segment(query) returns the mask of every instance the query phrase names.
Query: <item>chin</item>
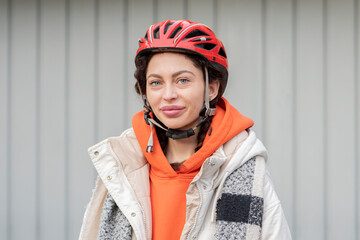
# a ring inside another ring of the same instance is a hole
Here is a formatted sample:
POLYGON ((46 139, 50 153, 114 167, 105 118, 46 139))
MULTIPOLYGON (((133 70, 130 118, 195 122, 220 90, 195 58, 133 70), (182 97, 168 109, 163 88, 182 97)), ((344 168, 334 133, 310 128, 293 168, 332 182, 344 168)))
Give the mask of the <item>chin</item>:
POLYGON ((180 129, 184 128, 184 126, 180 124, 168 123, 165 122, 167 121, 163 122, 164 125, 170 129, 180 129))
POLYGON ((161 122, 166 126, 171 129, 182 130, 187 130, 191 128, 195 127, 195 126, 198 121, 198 119, 194 120, 195 121, 190 122, 183 120, 179 119, 175 119, 171 120, 172 119, 167 119, 164 121, 161 122))

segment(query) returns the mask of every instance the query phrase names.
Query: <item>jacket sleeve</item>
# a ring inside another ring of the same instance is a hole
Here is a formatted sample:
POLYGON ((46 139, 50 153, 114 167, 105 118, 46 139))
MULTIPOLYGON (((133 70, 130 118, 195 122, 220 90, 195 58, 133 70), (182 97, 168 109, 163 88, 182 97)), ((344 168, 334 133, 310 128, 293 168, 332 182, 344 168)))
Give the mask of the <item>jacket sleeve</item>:
POLYGON ((264 183, 264 212, 262 226, 262 240, 290 240, 292 239, 290 231, 279 199, 276 193, 268 171, 266 171, 264 183))
POLYGON ((100 178, 98 176, 96 183, 96 185, 89 203, 86 208, 80 233, 79 240, 96 240, 98 239, 98 235, 100 223, 100 218, 102 210, 102 207, 104 203, 106 195, 107 195, 107 190, 104 185, 100 178))

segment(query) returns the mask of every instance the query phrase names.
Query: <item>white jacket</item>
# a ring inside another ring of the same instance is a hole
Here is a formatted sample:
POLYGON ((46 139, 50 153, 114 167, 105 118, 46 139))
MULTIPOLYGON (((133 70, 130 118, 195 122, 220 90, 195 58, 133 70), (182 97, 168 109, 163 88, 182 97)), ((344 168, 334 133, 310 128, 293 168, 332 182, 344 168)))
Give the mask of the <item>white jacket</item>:
MULTIPOLYGON (((107 139, 89 148, 89 153, 99 176, 89 204, 85 213, 79 239, 97 239, 102 208, 107 193, 109 193, 130 223, 133 231, 132 238, 140 240, 151 239, 151 209, 149 175, 149 165, 143 155, 134 133, 133 129, 128 129, 121 136, 107 139)), ((199 172, 192 181, 187 192, 187 216, 181 239, 201 239, 208 240, 214 238, 215 229, 216 201, 221 193, 222 185, 227 176, 247 161, 253 157, 262 158, 265 165, 267 153, 263 145, 256 137, 254 131, 250 130, 242 132, 226 143, 205 160, 199 172)), ((266 240, 291 240, 291 236, 280 202, 276 193, 268 171, 266 170, 263 193, 264 205, 261 239, 266 240)))

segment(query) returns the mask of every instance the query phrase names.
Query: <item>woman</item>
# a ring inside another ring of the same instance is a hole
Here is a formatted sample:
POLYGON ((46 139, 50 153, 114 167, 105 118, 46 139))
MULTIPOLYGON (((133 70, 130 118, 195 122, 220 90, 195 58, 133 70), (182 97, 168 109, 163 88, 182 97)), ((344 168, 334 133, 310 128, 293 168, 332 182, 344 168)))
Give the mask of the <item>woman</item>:
POLYGON ((251 129, 253 121, 239 113, 222 95, 226 87, 228 74, 226 53, 222 44, 210 29, 204 25, 185 20, 174 21, 169 20, 150 26, 144 38, 139 39, 139 47, 135 60, 136 67, 135 76, 137 80, 135 87, 144 100, 144 110, 136 114, 132 120, 132 128, 125 131, 120 137, 110 138, 90 148, 89 153, 99 176, 94 192, 85 214, 80 239, 227 239, 291 239, 289 231, 281 206, 266 169, 265 162, 267 158, 266 150, 251 129))

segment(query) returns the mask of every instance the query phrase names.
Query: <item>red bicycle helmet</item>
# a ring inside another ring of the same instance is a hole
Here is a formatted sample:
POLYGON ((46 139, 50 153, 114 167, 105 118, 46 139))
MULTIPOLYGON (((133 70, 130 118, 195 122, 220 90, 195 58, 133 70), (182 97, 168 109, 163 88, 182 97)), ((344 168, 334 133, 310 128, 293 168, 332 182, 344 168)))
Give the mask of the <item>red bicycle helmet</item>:
MULTIPOLYGON (((223 74, 223 79, 219 79, 223 90, 224 91, 226 87, 228 74, 228 67, 227 58, 224 47, 220 40, 216 37, 212 30, 205 25, 199 23, 195 23, 188 20, 168 20, 152 25, 147 31, 144 37, 139 39, 139 47, 136 54, 135 63, 139 57, 151 52, 184 52, 194 54, 200 56, 208 63, 210 67, 214 68, 223 74)), ((198 114, 203 117, 194 127, 187 130, 168 129, 164 127, 150 116, 151 108, 148 104, 145 96, 143 96, 145 112, 145 122, 151 126, 151 133, 146 151, 147 152, 152 152, 153 141, 152 134, 153 133, 153 124, 166 131, 166 136, 175 139, 180 139, 189 137, 195 134, 194 130, 207 120, 209 116, 214 116, 216 108, 211 108, 209 102, 208 86, 209 82, 208 71, 208 67, 205 67, 205 101, 204 110, 198 114)))
POLYGON ((223 73, 224 77, 221 82, 224 90, 227 82, 228 70, 227 56, 222 42, 217 38, 212 30, 205 25, 187 20, 168 20, 152 25, 147 31, 144 37, 139 39, 139 47, 136 54, 136 58, 149 52, 160 52, 164 51, 185 52, 196 54, 204 58, 214 68, 223 73))

